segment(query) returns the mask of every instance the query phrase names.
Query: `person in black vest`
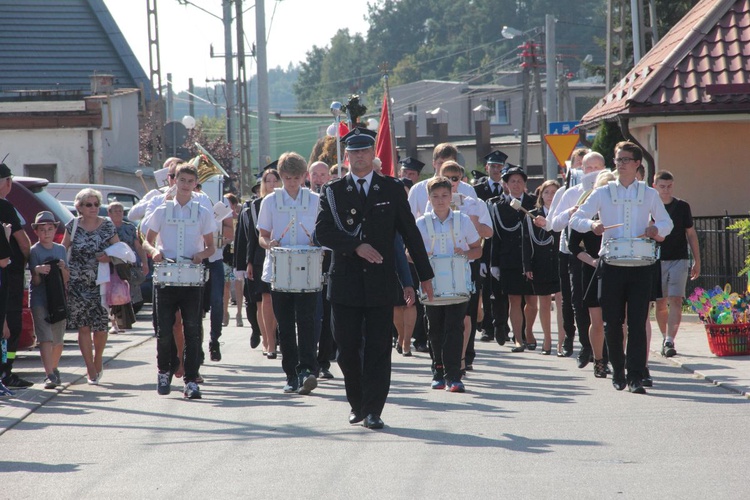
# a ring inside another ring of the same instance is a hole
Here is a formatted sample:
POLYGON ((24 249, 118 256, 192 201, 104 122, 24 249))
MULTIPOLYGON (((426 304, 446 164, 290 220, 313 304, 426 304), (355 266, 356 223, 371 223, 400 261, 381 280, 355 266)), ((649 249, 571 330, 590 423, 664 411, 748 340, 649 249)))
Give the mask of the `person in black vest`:
POLYGON ((375 175, 373 169, 375 133, 363 128, 355 128, 341 140, 345 143, 351 170, 349 174, 328 184, 322 193, 316 225, 316 239, 334 252, 329 272, 328 297, 332 305, 332 329, 339 349, 338 362, 344 376, 347 399, 351 408, 349 419, 350 425, 364 421, 364 426, 373 429, 383 428, 384 424, 380 417, 389 391, 390 381, 393 311, 397 278, 395 269, 394 242, 396 232, 400 233, 415 265, 424 292, 432 299, 432 271, 425 248, 411 212, 403 185, 394 179, 375 175))

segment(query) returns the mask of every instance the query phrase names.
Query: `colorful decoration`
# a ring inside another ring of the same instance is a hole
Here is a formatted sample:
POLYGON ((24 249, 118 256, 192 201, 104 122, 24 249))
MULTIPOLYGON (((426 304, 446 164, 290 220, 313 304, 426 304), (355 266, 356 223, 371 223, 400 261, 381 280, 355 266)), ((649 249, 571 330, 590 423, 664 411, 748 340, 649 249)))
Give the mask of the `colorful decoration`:
POLYGON ((731 287, 728 283, 723 289, 718 286, 710 290, 705 290, 699 287, 695 288, 693 293, 686 299, 692 310, 697 313, 702 321, 707 324, 717 324, 722 325, 748 323, 748 310, 750 306, 750 292, 745 292, 741 294, 731 291, 731 287))

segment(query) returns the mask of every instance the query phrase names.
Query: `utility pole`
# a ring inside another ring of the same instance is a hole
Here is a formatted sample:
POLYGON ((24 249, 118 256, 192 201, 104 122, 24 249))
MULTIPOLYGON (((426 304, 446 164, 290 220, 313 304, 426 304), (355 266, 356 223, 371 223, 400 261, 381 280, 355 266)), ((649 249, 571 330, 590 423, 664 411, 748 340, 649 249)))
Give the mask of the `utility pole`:
POLYGON ((237 47, 238 77, 237 102, 239 122, 239 144, 240 160, 238 180, 239 184, 238 189, 241 195, 248 197, 251 193, 250 189, 253 183, 250 156, 250 135, 247 82, 245 58, 244 29, 242 0, 235 0, 237 47))
POLYGON ((608 91, 616 83, 624 77, 630 66, 626 64, 625 55, 627 18, 630 14, 633 48, 633 59, 635 65, 645 53, 658 42, 657 22, 655 0, 608 0, 607 5, 606 70, 605 83, 608 91), (648 9, 648 16, 644 15, 646 5, 648 9))
MULTIPOLYGON (((557 95, 556 88, 557 69, 556 52, 556 36, 555 27, 556 19, 551 15, 545 15, 545 51, 546 73, 546 104, 547 122, 553 122, 558 120, 556 99, 557 95)), ((549 146, 546 149, 546 180, 557 180, 559 170, 555 161, 551 161, 554 157, 549 146)), ((547 130, 540 130, 540 134, 545 134, 547 130)))
POLYGON ((266 33, 264 0, 255 0, 256 30, 256 46, 258 94, 258 151, 259 157, 258 168, 260 169, 265 166, 268 158, 270 158, 270 138, 269 130, 270 126, 269 115, 269 100, 266 43, 266 33))
POLYGON ((234 156, 234 147, 233 112, 235 103, 234 92, 233 56, 232 45, 232 31, 231 27, 232 21, 232 17, 231 0, 223 0, 223 18, 225 46, 225 85, 226 107, 226 138, 232 152, 232 156, 234 156))
POLYGON ((150 75, 151 89, 150 103, 151 111, 151 132, 150 136, 151 148, 151 166, 154 168, 160 168, 164 160, 164 153, 159 147, 162 142, 164 127, 164 117, 163 102, 161 98, 161 89, 162 87, 158 32, 157 0, 147 0, 150 75))
POLYGON ((193 117, 195 117, 195 93, 194 95, 195 90, 194 85, 193 78, 189 78, 188 84, 189 92, 188 101, 189 99, 189 109, 188 114, 193 117))

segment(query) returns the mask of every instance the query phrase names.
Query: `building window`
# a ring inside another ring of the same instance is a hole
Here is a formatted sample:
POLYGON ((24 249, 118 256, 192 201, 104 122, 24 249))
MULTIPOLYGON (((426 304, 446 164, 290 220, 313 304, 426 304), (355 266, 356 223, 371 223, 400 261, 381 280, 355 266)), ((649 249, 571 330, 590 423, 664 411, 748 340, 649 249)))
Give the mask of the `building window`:
POLYGON ((34 177, 47 179, 50 182, 56 182, 57 164, 26 164, 24 167, 24 175, 30 177, 34 177))
POLYGON ((495 107, 491 124, 496 125, 506 125, 510 124, 510 117, 509 102, 505 100, 495 100, 495 107))

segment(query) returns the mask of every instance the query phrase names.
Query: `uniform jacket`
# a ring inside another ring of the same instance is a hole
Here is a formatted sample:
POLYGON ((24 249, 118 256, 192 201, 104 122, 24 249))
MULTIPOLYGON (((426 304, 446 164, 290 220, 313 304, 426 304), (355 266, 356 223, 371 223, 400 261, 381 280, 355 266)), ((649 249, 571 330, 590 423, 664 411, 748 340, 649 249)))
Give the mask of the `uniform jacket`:
POLYGON ((396 232, 400 233, 415 265, 420 281, 432 279, 433 274, 426 251, 409 206, 403 185, 392 178, 373 175, 364 207, 351 175, 347 175, 328 184, 321 194, 320 207, 316 224, 316 237, 318 242, 333 251, 329 274, 328 297, 331 302, 352 306, 384 306, 394 304, 397 277, 394 253, 394 240, 396 232), (362 243, 370 243, 383 257, 383 264, 371 264, 355 254, 355 249, 362 243))
MULTIPOLYGON (((487 201, 488 206, 493 222, 493 231, 490 266, 508 269, 521 269, 523 265, 522 259, 523 233, 521 224, 526 216, 522 211, 516 210, 509 205, 513 197, 507 194, 503 194, 487 201)), ((528 212, 535 208, 536 198, 532 195, 525 193, 522 199, 522 205, 528 212)))
MULTIPOLYGON (((476 193, 476 198, 481 200, 486 201, 494 197, 494 194, 492 193, 491 184, 489 180, 488 181, 489 177, 485 177, 479 182, 474 185, 474 189, 476 193)), ((501 186, 498 186, 498 190, 502 195, 502 190, 501 186)))

